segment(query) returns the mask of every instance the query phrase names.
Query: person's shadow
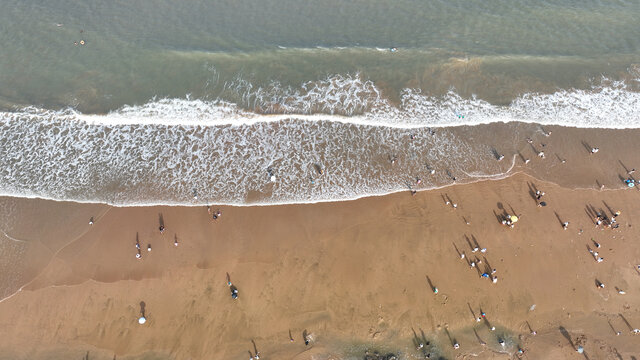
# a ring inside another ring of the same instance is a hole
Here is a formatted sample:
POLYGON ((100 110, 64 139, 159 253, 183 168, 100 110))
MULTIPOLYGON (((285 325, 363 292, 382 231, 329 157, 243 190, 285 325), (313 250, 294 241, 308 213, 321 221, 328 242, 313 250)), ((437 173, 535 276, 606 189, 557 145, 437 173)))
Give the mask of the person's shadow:
MULTIPOLYGON (((560 325, 559 330, 564 337, 566 338, 573 349, 575 351, 577 351, 577 349, 574 343, 571 338, 571 336, 566 329, 562 325, 561 327, 560 325)), ((589 358, 586 353, 587 352, 583 352, 583 357, 584 355, 585 359, 589 360, 589 358)))
POLYGON ((141 301, 140 304, 140 311, 141 317, 145 317, 146 319, 146 305, 144 301, 141 301))
POLYGON ((159 213, 159 228, 161 232, 164 231, 165 227, 165 224, 164 219, 162 213, 159 213))

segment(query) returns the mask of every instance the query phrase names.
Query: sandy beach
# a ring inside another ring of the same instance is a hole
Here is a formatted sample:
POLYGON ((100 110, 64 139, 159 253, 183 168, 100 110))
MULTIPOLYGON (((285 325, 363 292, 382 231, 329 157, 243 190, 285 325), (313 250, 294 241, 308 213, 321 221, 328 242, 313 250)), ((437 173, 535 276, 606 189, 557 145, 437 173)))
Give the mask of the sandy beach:
POLYGON ((262 359, 363 359, 366 351, 396 354, 399 359, 440 358, 506 359, 521 356, 530 359, 630 359, 640 354, 640 342, 631 330, 640 327, 640 279, 637 217, 640 194, 635 190, 571 190, 520 174, 508 178, 410 194, 401 193, 346 202, 288 206, 214 207, 153 207, 116 208, 100 205, 6 198, 2 199, 3 208, 15 215, 2 241, 14 245, 13 266, 18 278, 3 276, 4 301, 0 302, 0 359, 49 359, 53 358, 126 359, 244 359, 254 352, 253 339, 262 359), (616 229, 597 228, 591 213, 593 209, 609 218, 619 210, 616 229), (518 214, 519 220, 512 229, 500 223, 498 217, 505 214, 518 214), (538 207, 532 189, 544 191, 545 207, 538 207), (240 295, 233 300, 227 283, 226 272, 240 295), (495 268, 496 284, 480 275, 495 268), (136 237, 140 243, 142 259, 136 259, 136 237), (137 324, 143 306, 147 323, 137 324), (301 334, 306 330, 310 344, 306 347, 301 334), (222 215, 215 221, 212 216, 218 209, 222 215), (468 262, 481 259, 474 269, 468 262), (487 316, 477 322, 481 309, 487 316), (583 345, 583 356, 575 350, 583 345), (599 253, 595 258, 588 248, 599 253))

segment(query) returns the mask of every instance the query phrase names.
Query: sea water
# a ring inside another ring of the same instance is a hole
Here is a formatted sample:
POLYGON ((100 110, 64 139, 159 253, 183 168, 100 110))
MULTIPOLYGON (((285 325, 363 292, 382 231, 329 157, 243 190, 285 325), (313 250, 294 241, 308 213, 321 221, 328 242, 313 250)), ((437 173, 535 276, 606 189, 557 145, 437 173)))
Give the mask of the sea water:
POLYGON ((626 129, 640 127, 640 26, 640 5, 637 1, 591 2, 564 0, 537 2, 496 0, 473 3, 462 1, 327 1, 308 3, 284 0, 193 2, 158 1, 116 2, 55 0, 51 1, 6 1, 0 14, 2 48, 0 68, 0 195, 131 205, 162 204, 202 205, 211 203, 240 205, 296 203, 345 200, 400 191, 436 188, 453 183, 508 176, 513 169, 518 142, 541 131, 540 125, 626 129), (505 136, 490 141, 482 124, 507 123, 505 136))

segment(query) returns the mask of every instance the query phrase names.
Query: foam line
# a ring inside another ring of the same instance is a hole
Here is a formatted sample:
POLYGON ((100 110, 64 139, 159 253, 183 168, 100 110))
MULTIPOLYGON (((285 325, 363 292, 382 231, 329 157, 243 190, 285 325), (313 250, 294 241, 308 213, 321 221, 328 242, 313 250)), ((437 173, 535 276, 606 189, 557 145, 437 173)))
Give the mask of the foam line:
POLYGON ((496 106, 475 98, 465 99, 452 91, 442 98, 430 97, 410 88, 403 91, 400 104, 392 105, 372 82, 357 75, 336 75, 318 81, 305 83, 298 89, 285 88, 276 83, 267 88, 258 88, 239 78, 224 86, 243 93, 244 101, 266 113, 251 112, 236 104, 221 100, 209 101, 194 99, 158 99, 143 105, 131 105, 104 115, 83 114, 71 109, 56 111, 31 106, 12 112, 0 112, 0 193, 7 196, 34 197, 125 206, 140 205, 202 205, 206 203, 237 205, 266 205, 349 200, 407 190, 425 170, 424 162, 440 169, 434 176, 422 180, 425 189, 437 188, 451 183, 445 168, 460 176, 459 182, 507 176, 513 169, 502 168, 483 146, 455 136, 446 127, 504 122, 517 122, 590 128, 640 128, 640 94, 631 90, 622 82, 603 81, 603 85, 586 90, 561 90, 552 94, 525 94, 506 106, 496 106), (403 160, 390 171, 385 157, 394 152, 403 160), (312 164, 323 164, 326 174, 319 177, 312 164), (272 184, 266 171, 273 171, 278 180, 272 184), (406 143, 415 132, 421 141, 406 143), (430 136, 431 128, 440 128, 437 136, 430 136), (192 199, 194 190, 200 194, 200 200, 192 199))

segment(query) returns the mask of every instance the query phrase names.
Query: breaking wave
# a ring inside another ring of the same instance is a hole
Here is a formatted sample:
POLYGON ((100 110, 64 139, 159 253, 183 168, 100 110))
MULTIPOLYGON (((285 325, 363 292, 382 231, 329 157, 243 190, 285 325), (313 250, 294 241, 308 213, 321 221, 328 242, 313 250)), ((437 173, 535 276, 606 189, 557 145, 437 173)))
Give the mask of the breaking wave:
POLYGON ((512 164, 496 162, 486 145, 473 143, 451 131, 450 127, 498 122, 517 122, 590 128, 640 128, 640 94, 629 89, 624 82, 604 81, 588 90, 568 89, 549 94, 524 94, 507 106, 497 106, 476 98, 463 98, 451 90, 445 97, 432 97, 412 89, 404 89, 397 104, 388 100, 372 82, 357 75, 335 75, 319 81, 303 83, 297 90, 275 83, 265 87, 256 87, 240 78, 225 84, 223 89, 241 94, 239 104, 223 100, 179 99, 159 99, 100 115, 83 114, 71 109, 55 111, 30 107, 0 114, 0 194, 4 195, 106 203, 117 205, 222 203, 240 205, 331 201, 385 194, 413 188, 433 188, 459 181, 505 176, 512 164))

